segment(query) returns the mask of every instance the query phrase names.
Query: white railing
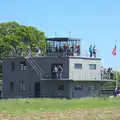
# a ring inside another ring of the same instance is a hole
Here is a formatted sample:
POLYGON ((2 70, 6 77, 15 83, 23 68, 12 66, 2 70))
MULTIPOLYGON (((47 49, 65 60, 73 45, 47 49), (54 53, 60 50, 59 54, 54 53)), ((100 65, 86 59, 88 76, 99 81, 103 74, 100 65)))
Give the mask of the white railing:
MULTIPOLYGON (((65 51, 61 52, 49 52, 48 51, 47 56, 70 56, 74 57, 72 56, 77 57, 88 57, 89 59, 90 55, 90 54, 88 50, 83 50, 80 54, 79 56, 77 52, 71 53, 73 52, 63 52, 65 51)), ((98 50, 96 53, 96 58, 100 58, 100 54, 98 50)), ((94 55, 91 57, 94 58, 94 55)))
MULTIPOLYGON (((90 57, 90 54, 88 50, 84 50, 82 51, 80 56, 85 57, 90 57)), ((100 53, 97 49, 96 54, 96 58, 100 58, 100 53)), ((94 55, 91 57, 94 58, 94 55)))

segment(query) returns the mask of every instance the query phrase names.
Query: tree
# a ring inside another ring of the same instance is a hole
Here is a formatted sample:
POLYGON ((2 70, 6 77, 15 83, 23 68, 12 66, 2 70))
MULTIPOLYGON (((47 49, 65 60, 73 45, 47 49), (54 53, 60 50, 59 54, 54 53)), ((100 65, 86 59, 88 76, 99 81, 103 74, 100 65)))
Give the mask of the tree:
POLYGON ((3 23, 0 23, 0 58, 10 55, 11 53, 12 48, 19 49, 23 49, 25 52, 27 47, 29 44, 31 48, 33 51, 35 47, 40 47, 42 50, 44 55, 45 53, 45 40, 46 38, 44 32, 40 31, 36 28, 31 26, 27 26, 21 25, 16 22, 7 22, 3 23))

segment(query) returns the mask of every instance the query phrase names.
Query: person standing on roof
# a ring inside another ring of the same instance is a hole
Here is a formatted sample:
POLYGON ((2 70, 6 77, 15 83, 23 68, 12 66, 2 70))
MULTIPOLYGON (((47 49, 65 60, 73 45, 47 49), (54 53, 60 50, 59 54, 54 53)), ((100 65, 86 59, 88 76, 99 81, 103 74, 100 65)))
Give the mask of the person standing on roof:
POLYGON ((16 50, 13 46, 12 51, 12 55, 16 55, 16 50))
POLYGON ((80 45, 77 45, 76 49, 77 47, 77 56, 81 55, 80 54, 80 45))
POLYGON ((93 49, 91 44, 89 48, 90 57, 92 57, 93 53, 93 49))
POLYGON ((38 56, 42 56, 42 53, 40 48, 38 46, 36 49, 36 55, 38 56))
POLYGON ((28 52, 28 57, 32 56, 31 55, 31 49, 29 45, 28 44, 27 54, 28 52))
POLYGON ((93 51, 94 58, 96 58, 96 49, 94 44, 93 51))

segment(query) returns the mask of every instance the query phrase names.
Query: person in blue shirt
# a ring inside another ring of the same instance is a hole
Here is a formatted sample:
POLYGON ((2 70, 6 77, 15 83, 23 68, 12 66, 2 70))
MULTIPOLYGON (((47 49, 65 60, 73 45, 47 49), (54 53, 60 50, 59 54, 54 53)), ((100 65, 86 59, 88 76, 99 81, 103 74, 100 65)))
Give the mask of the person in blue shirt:
POLYGON ((93 49, 91 44, 89 48, 90 56, 91 58, 93 54, 93 49))

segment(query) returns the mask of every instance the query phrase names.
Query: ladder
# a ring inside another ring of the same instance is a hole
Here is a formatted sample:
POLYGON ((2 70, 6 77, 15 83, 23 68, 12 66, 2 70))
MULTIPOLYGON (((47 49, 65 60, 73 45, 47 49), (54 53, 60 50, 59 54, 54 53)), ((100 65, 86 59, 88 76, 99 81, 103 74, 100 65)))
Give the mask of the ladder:
POLYGON ((27 57, 26 59, 31 66, 40 77, 43 78, 43 72, 41 68, 37 63, 35 58, 31 56, 27 57))

